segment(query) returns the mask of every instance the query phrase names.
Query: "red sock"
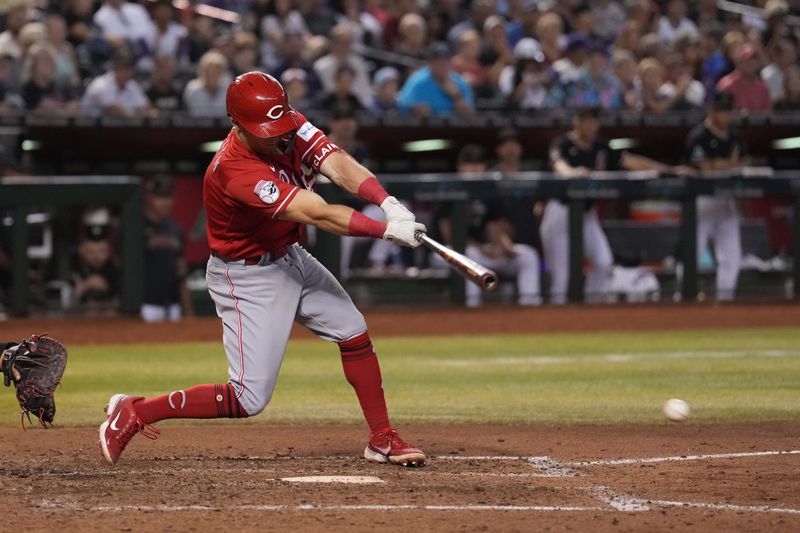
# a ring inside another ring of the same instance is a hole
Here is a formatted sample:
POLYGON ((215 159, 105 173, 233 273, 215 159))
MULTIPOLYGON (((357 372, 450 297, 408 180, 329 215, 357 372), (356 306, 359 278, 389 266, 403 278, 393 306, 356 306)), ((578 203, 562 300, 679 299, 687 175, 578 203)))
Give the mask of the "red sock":
POLYGON ((354 388, 371 433, 391 428, 389 420, 385 401, 379 364, 368 334, 365 332, 357 336, 339 343, 344 371, 346 379, 354 388))
POLYGON ((195 386, 188 389, 174 391, 166 395, 138 400, 134 405, 136 412, 144 423, 153 423, 164 419, 183 418, 244 418, 249 416, 237 399, 234 388, 229 384, 206 384, 195 386))

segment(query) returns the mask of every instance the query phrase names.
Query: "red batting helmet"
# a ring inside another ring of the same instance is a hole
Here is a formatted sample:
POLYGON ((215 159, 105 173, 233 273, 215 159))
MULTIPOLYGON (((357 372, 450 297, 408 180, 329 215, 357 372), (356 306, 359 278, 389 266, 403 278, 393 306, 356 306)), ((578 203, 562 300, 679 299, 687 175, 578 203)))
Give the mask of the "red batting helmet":
POLYGON ((289 106, 287 96, 283 87, 275 78, 262 72, 252 71, 243 74, 235 78, 228 87, 226 97, 227 113, 236 123, 251 134, 261 138, 281 136, 301 126, 301 120, 297 113, 289 106))

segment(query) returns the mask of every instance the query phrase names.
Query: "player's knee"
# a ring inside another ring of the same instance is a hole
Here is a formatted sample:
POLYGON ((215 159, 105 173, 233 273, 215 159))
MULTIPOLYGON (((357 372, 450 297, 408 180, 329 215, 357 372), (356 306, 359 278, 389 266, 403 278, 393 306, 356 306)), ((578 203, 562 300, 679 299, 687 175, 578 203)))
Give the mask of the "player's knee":
POLYGON ((538 252, 531 245, 519 244, 514 248, 521 264, 528 266, 534 266, 538 267, 540 260, 538 252))
POLYGON ((272 397, 272 390, 265 390, 261 387, 256 388, 249 386, 244 386, 239 399, 240 403, 250 417, 254 416, 262 412, 269 403, 272 397))

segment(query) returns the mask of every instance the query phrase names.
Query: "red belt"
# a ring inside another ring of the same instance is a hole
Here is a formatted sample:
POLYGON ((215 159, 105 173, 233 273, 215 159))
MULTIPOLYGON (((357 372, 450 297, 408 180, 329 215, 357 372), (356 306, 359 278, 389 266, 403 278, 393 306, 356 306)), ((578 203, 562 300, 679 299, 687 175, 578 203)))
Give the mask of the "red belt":
POLYGON ((245 265, 250 266, 260 264, 264 259, 265 255, 268 256, 268 262, 274 261, 284 256, 288 253, 288 246, 284 246, 271 251, 266 254, 262 255, 245 258, 232 259, 224 256, 215 251, 211 251, 213 256, 227 263, 242 261, 243 259, 245 265))

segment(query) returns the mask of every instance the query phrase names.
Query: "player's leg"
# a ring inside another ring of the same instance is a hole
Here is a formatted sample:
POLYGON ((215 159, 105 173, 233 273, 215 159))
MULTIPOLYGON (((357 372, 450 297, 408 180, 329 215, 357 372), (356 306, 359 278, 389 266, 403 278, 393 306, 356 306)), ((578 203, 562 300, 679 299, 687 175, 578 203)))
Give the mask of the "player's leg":
POLYGON ((513 258, 512 263, 516 272, 516 278, 518 297, 518 303, 521 305, 541 305, 540 280, 540 261, 538 252, 531 246, 524 244, 515 244, 514 249, 517 255, 513 258))
POLYGON ((370 442, 364 456, 373 461, 409 465, 422 465, 426 459, 424 453, 402 440, 390 423, 383 390, 380 366, 368 333, 365 320, 334 276, 303 248, 295 247, 289 253, 301 263, 304 284, 297 309, 296 321, 310 329, 321 338, 338 343, 345 377, 354 389, 370 431, 370 442))
POLYGON ((540 234, 543 248, 545 263, 550 279, 550 303, 557 304, 565 304, 569 280, 569 246, 568 223, 568 210, 566 206, 555 200, 551 200, 546 204, 540 227, 540 234))
POLYGON ((609 242, 600 224, 596 209, 593 208, 584 215, 583 234, 583 240, 584 254, 591 264, 591 269, 586 277, 585 286, 585 301, 590 303, 603 302, 613 267, 613 256, 609 242))
POLYGON ((696 231, 696 261, 698 266, 700 265, 700 261, 707 249, 716 223, 716 219, 714 216, 699 210, 700 204, 698 200, 697 230, 696 231))
POLYGON ((152 437, 158 432, 149 425, 160 420, 175 418, 238 418, 258 414, 270 400, 287 342, 300 293, 302 279, 300 270, 281 260, 262 266, 227 265, 219 259, 211 258, 208 265, 207 278, 209 290, 223 323, 223 340, 229 364, 230 382, 225 384, 202 384, 150 398, 135 397, 117 394, 112 397, 107 408, 108 419, 100 428, 101 448, 108 461, 115 462, 131 438, 139 431, 152 437))
POLYGON ((728 301, 734 299, 742 260, 742 253, 740 229, 740 221, 737 213, 732 213, 718 221, 714 237, 714 247, 717 264, 716 279, 716 285, 717 299, 721 301, 728 301))
POLYGON ((141 307, 140 314, 143 320, 148 323, 159 322, 166 320, 167 316, 166 308, 162 306, 149 304, 143 304, 141 307))

